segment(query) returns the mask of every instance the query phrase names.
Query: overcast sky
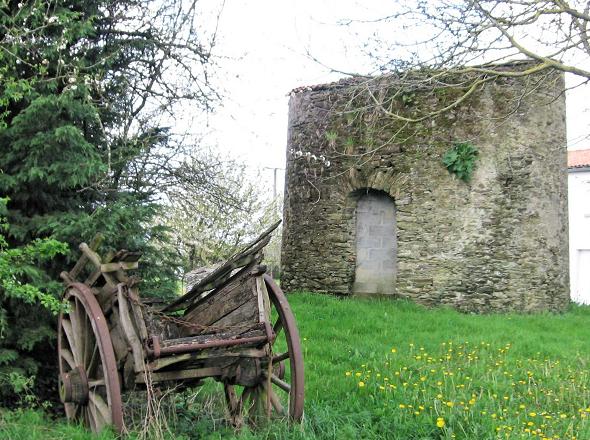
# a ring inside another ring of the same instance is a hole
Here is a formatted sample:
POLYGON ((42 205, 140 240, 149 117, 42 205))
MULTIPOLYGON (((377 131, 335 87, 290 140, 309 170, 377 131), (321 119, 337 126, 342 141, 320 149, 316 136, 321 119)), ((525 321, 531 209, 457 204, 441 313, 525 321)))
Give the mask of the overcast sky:
MULTIPOLYGON (((222 152, 242 160, 254 169, 262 170, 264 185, 272 192, 272 171, 263 167, 284 168, 286 144, 289 91, 296 87, 334 81, 345 75, 330 72, 328 66, 342 71, 366 73, 371 67, 359 48, 363 38, 348 33, 346 28, 337 25, 338 19, 349 17, 360 18, 375 17, 388 2, 368 2, 324 0, 227 0, 221 16, 217 49, 217 55, 223 57, 220 61, 219 81, 225 92, 223 106, 210 118, 207 141, 218 146, 222 152), (309 51, 325 66, 305 55, 309 51)), ((589 131, 587 102, 589 93, 577 90, 568 94, 568 135, 570 148, 590 148, 590 142, 582 139, 589 131)), ((282 192, 282 175, 278 189, 282 192)))

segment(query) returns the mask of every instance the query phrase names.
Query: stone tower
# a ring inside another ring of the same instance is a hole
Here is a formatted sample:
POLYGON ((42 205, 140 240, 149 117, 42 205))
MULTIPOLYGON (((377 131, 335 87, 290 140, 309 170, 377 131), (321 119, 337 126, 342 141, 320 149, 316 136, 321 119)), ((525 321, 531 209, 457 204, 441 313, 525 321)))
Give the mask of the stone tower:
MULTIPOLYGON (((426 305, 442 304, 473 312, 563 310, 568 302, 567 178, 564 82, 562 73, 546 71, 533 76, 487 78, 473 93, 465 93, 475 78, 465 73, 437 83, 421 72, 409 74, 419 81, 408 81, 408 75, 343 80, 336 83, 293 90, 290 100, 282 259, 282 285, 287 291, 300 290, 338 294, 379 294, 407 298, 426 305), (470 180, 464 181, 446 169, 441 158, 460 145, 470 145, 478 151, 470 180)), ((521 72, 528 64, 518 63, 504 66, 506 71, 521 72)))

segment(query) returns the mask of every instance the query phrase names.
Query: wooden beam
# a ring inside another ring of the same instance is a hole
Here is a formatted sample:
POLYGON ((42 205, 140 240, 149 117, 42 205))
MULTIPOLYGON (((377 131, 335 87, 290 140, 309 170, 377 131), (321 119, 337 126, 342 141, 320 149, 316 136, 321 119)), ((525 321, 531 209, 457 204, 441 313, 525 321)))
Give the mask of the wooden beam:
POLYGON ((140 372, 144 370, 144 352, 140 341, 137 335, 132 321, 129 314, 127 299, 123 294, 123 289, 119 288, 117 295, 120 320, 120 324, 124 331, 125 336, 130 347, 131 346, 134 363, 134 368, 135 372, 140 372))
POLYGON ((79 246, 80 249, 89 261, 93 263, 96 267, 96 268, 100 268, 101 264, 101 260, 100 256, 96 253, 85 243, 81 243, 79 246))
MULTIPOLYGON (((154 372, 150 373, 152 382, 157 382, 177 380, 195 379, 200 378, 220 376, 223 374, 223 369, 218 367, 209 367, 205 368, 194 369, 166 372, 154 372)), ((145 383, 145 377, 143 373, 136 375, 136 383, 145 383)))
POLYGON ((127 262, 121 261, 119 262, 101 264, 100 267, 101 272, 105 273, 114 272, 120 270, 130 270, 137 269, 139 265, 138 261, 132 262, 127 262))
MULTIPOLYGON (((75 265, 69 273, 70 277, 75 281, 79 273, 84 267, 88 260, 87 255, 83 253, 76 263, 75 265)), ((97 234, 91 242, 89 246, 84 243, 81 243, 86 247, 93 250, 96 250, 104 238, 101 234, 97 234)))

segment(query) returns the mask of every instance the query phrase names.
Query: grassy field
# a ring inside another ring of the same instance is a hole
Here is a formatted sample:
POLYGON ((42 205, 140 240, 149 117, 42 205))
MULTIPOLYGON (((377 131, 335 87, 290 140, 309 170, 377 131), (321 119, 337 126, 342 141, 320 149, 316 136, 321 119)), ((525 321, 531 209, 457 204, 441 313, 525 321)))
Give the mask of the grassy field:
MULTIPOLYGON (((170 438, 190 438, 363 439, 590 439, 590 372, 590 308, 573 306, 567 313, 560 315, 466 315, 445 309, 429 310, 406 302, 362 299, 345 299, 309 294, 296 294, 289 297, 298 321, 304 352, 306 371, 306 405, 305 422, 301 427, 291 428, 281 423, 255 431, 244 430, 236 434, 222 424, 220 396, 211 385, 201 390, 195 400, 185 395, 176 401, 177 409, 170 438)), ((19 413, 0 412, 0 439, 87 439, 92 437, 77 429, 44 419, 40 413, 27 411, 19 413)), ((115 438, 106 432, 99 439, 115 438)))

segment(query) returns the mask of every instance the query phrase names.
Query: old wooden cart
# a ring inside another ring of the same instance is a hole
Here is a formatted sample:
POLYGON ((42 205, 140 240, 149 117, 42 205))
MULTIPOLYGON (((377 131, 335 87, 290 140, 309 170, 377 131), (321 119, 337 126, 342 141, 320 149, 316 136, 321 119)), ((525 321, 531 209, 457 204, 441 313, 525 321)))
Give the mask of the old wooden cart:
POLYGON ((94 432, 110 424, 119 432, 124 428, 122 394, 128 390, 145 389, 149 386, 197 386, 206 378, 212 378, 223 385, 229 421, 237 426, 245 421, 277 416, 299 421, 303 415, 304 381, 303 363, 298 333, 293 315, 282 291, 260 264, 263 249, 269 241, 271 232, 277 225, 273 225, 261 237, 201 279, 184 295, 167 304, 140 298, 139 280, 128 272, 138 267, 139 254, 123 250, 101 258, 96 251, 97 243, 80 245, 82 255, 72 270, 61 274, 66 286, 64 299, 70 307, 59 316, 58 337, 60 396, 69 419, 80 420, 94 432))

